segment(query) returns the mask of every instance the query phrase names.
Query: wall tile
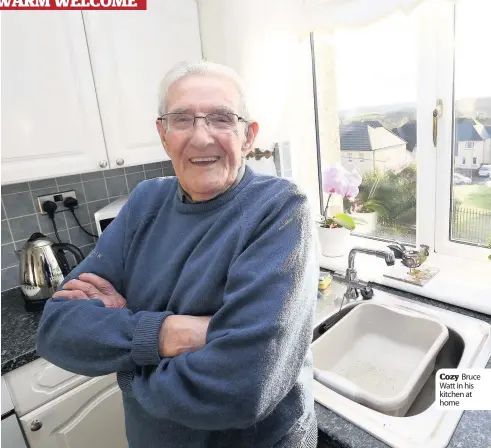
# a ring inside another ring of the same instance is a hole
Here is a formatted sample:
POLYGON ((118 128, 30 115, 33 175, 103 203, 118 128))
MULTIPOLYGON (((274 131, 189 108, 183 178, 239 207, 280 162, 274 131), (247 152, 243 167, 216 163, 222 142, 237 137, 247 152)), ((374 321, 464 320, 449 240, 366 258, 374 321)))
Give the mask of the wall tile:
POLYGON ((35 212, 30 192, 25 192, 21 193, 11 194, 3 196, 3 201, 5 208, 6 215, 9 219, 32 214, 35 212))
POLYGON ((27 243, 27 237, 26 239, 22 239, 15 242, 14 241, 15 249, 18 250, 22 250, 24 248, 26 241, 27 243))
MULTIPOLYGON (((74 211, 77 218, 82 225, 87 224, 91 222, 91 217, 90 219, 88 208, 86 204, 77 206, 74 211)), ((77 227, 78 225, 74 218, 72 213, 69 211, 64 212, 66 219, 68 228, 77 227)))
POLYGON ((94 213, 105 206, 109 204, 109 200, 108 199, 104 199, 104 200, 95 201, 87 204, 89 211, 89 215, 92 223, 93 220, 94 222, 94 213))
POLYGON ((156 169, 162 168, 162 162, 154 162, 156 163, 144 164, 144 170, 147 171, 153 170, 156 169))
POLYGON ((23 182, 23 183, 4 185, 1 186, 1 195, 8 194, 22 192, 30 190, 27 182, 23 182))
POLYGON ((13 243, 9 243, 11 244, 2 245, 1 248, 1 268, 3 269, 9 267, 14 266, 18 264, 18 259, 15 253, 15 248, 13 243))
POLYGON ((28 238, 35 232, 39 231, 37 216, 34 214, 32 215, 26 216, 9 220, 13 238, 15 242, 16 241, 28 238))
MULTIPOLYGON (((42 215, 38 215, 41 231, 41 232, 45 234, 54 232, 53 225, 51 220, 48 215, 42 215)), ((55 220, 58 230, 63 230, 67 228, 67 224, 65 218, 64 212, 55 213, 55 220)))
POLYGON ((35 190, 42 189, 50 187, 56 187, 55 177, 50 179, 46 179, 35 181, 31 181, 29 182, 29 186, 30 190, 35 190))
POLYGON ((111 177, 122 175, 126 174, 125 173, 125 169, 123 168, 115 168, 117 169, 112 169, 104 171, 104 177, 108 178, 111 177))
MULTIPOLYGON (((94 234, 98 233, 94 222, 94 212, 109 204, 108 194, 114 199, 122 194, 128 194, 127 186, 132 191, 139 182, 145 180, 144 165, 137 165, 128 167, 59 177, 3 186, 2 191, 1 223, 2 239, 2 252, 3 266, 10 262, 18 263, 12 257, 14 247, 18 250, 23 248, 27 240, 34 232, 41 231, 50 238, 53 242, 57 242, 49 216, 39 214, 37 197, 46 194, 75 190, 80 205, 76 210, 76 214, 84 228, 94 234), (12 228, 12 236, 8 225, 9 221, 12 228), (88 190, 87 198, 84 190, 88 190)), ((94 246, 95 239, 87 235, 79 227, 69 211, 56 213, 56 221, 62 242, 71 242, 79 246, 84 253, 88 254, 94 246)), ((165 161, 145 165, 147 178, 159 177, 163 175, 174 175, 171 161, 165 161)), ((2 279, 6 277, 6 283, 2 286, 2 290, 9 289, 18 285, 18 268, 7 268, 2 274, 2 279)))
POLYGON ((103 178, 103 171, 94 171, 96 172, 84 173, 82 175, 82 181, 91 181, 97 179, 103 178))
POLYGON ((82 252, 86 258, 95 247, 95 244, 89 244, 91 245, 84 246, 81 248, 82 252))
POLYGON ((159 169, 152 170, 148 171, 145 171, 146 180, 147 179, 151 179, 164 176, 163 169, 161 168, 159 169))
MULTIPOLYGON (((69 230, 59 230, 58 234, 62 243, 70 243, 70 237, 68 231, 69 230)), ((57 243, 59 242, 54 232, 51 233, 46 234, 46 236, 50 238, 50 239, 53 243, 57 243)))
POLYGON ((19 266, 14 266, 16 267, 11 267, 6 269, 2 269, 1 274, 1 286, 2 292, 16 287, 20 285, 19 276, 19 266))
POLYGON ((56 182, 58 186, 66 185, 67 184, 80 183, 82 180, 80 173, 75 175, 72 175, 60 177, 56 178, 56 182))
POLYGON ((73 244, 77 246, 84 246, 88 244, 93 244, 94 240, 94 238, 86 234, 83 230, 78 227, 70 229, 69 230, 70 237, 72 244, 73 244))
POLYGON ((164 162, 163 165, 164 176, 175 176, 175 172, 173 167, 172 162, 168 161, 169 162, 164 162))
POLYGON ((67 191, 74 190, 76 194, 76 198, 80 204, 86 203, 86 199, 84 191, 84 187, 82 183, 74 183, 72 184, 68 184, 61 186, 57 187, 59 192, 63 192, 67 191))
POLYGON ((126 182, 126 178, 123 174, 123 176, 111 177, 106 179, 107 190, 109 197, 119 196, 128 194, 128 190, 126 182))
POLYGON ((1 220, 1 244, 4 244, 9 243, 13 241, 12 238, 9 227, 8 226, 8 222, 7 220, 3 220, 2 222, 1 220))
POLYGON ((144 180, 145 180, 145 173, 143 172, 136 172, 138 173, 128 174, 126 176, 129 189, 129 193, 130 192, 135 188, 137 184, 144 180))
POLYGON ((87 202, 90 202, 106 198, 108 198, 105 181, 103 178, 98 180, 94 180, 90 182, 84 182, 84 188, 87 202))
POLYGON ((124 168, 125 174, 127 174, 139 172, 143 171, 143 165, 135 165, 137 166, 128 167, 124 168))

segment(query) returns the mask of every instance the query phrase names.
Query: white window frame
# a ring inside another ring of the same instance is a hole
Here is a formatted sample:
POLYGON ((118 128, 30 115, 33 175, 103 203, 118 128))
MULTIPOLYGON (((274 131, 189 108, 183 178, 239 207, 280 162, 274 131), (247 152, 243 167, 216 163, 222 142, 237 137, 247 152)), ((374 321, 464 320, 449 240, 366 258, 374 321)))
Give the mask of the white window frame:
MULTIPOLYGON (((417 182, 416 245, 425 244, 434 252, 455 257, 463 257, 486 262, 489 249, 453 241, 450 238, 451 198, 453 179, 452 172, 455 161, 453 145, 454 141, 453 135, 454 127, 453 118, 454 48, 454 4, 445 0, 436 0, 428 4, 427 13, 420 17, 418 35, 419 54, 418 58, 417 129, 417 142, 418 150, 416 156, 418 177, 417 182), (443 106, 438 121, 438 135, 436 148, 433 143, 433 115, 438 99, 442 100, 443 106)), ((387 242, 361 237, 354 238, 356 245, 387 247, 387 242)))
MULTIPOLYGON (((461 243, 450 240, 452 180, 453 148, 454 138, 453 134, 454 126, 453 102, 454 98, 454 33, 455 5, 450 2, 442 2, 437 5, 436 14, 432 21, 437 30, 436 40, 438 49, 436 63, 436 98, 442 99, 443 105, 442 114, 438 121, 438 135, 436 151, 436 163, 438 168, 434 172, 435 183, 434 203, 435 216, 433 232, 434 251, 442 254, 479 260, 487 260, 489 249, 466 243, 461 243)), ((425 179, 421 179, 421 189, 426 187, 425 179)), ((425 201, 421 194, 417 199, 425 201)))
POLYGON ((466 141, 465 144, 465 149, 474 149, 475 145, 475 142, 473 141, 466 141))

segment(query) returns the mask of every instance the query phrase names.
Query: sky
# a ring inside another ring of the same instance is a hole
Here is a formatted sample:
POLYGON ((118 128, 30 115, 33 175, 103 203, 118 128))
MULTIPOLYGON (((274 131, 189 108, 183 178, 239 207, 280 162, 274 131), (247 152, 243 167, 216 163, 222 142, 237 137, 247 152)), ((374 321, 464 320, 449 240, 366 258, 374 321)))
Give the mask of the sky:
MULTIPOLYGON (((344 109, 416 101, 417 57, 417 22, 414 14, 407 15, 398 13, 375 24, 358 29, 338 30, 335 34, 336 56, 336 77, 338 96, 338 109, 344 109)), ((457 5, 456 44, 456 98, 491 96, 491 62, 489 55, 491 33, 491 0, 464 0, 457 5)))

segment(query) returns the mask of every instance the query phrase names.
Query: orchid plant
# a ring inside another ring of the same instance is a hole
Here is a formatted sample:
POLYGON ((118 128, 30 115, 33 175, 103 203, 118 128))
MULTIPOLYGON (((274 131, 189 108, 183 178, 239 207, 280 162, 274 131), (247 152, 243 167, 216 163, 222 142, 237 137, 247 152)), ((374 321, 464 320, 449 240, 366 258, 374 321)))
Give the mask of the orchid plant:
POLYGON ((345 228, 352 231, 355 227, 355 220, 350 216, 344 213, 339 213, 331 217, 328 216, 328 208, 332 196, 337 195, 344 199, 345 198, 352 202, 359 192, 359 186, 363 179, 356 169, 351 171, 348 170, 339 163, 334 166, 327 167, 323 172, 323 191, 329 194, 326 206, 324 210, 320 226, 324 228, 345 228))

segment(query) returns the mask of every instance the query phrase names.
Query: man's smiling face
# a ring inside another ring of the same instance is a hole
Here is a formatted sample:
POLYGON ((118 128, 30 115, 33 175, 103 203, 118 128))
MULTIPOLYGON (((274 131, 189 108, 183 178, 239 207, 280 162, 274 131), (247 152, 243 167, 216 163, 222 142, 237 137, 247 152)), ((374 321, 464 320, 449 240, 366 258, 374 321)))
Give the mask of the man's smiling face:
MULTIPOLYGON (((187 130, 180 130, 167 126, 165 121, 157 120, 157 126, 163 145, 172 161, 175 172, 183 189, 196 201, 209 200, 228 189, 235 181, 241 162, 241 157, 250 151, 257 129, 257 123, 248 124, 240 121, 234 129, 218 132, 208 128, 204 119, 197 119, 194 128, 187 130)), ((189 75, 173 83, 168 90, 167 99, 167 113, 188 113, 195 116, 203 116, 213 113, 231 113, 239 115, 241 96, 233 81, 223 76, 207 74, 204 75, 189 75)))

